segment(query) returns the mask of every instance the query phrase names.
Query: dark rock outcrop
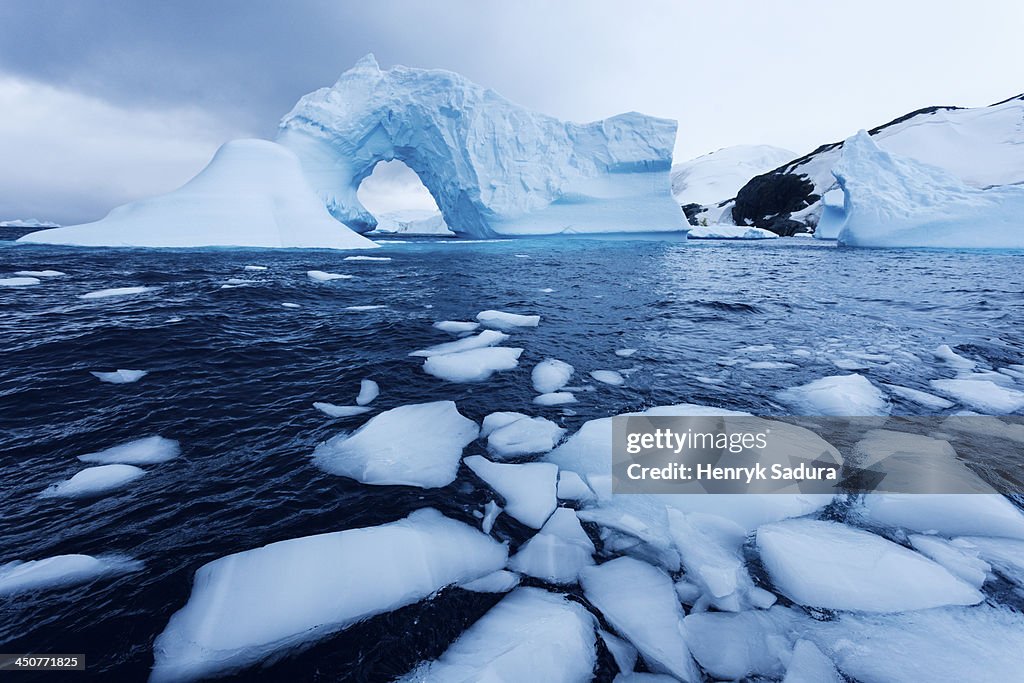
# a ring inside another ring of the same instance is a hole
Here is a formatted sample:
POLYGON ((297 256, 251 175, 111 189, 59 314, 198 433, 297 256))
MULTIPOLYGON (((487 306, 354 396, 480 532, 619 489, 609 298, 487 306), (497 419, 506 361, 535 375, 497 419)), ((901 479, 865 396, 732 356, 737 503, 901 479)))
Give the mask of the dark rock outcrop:
POLYGON ((814 193, 814 184, 806 175, 774 171, 752 178, 738 193, 732 211, 733 219, 737 225, 749 225, 770 230, 784 236, 806 231, 804 225, 790 218, 791 214, 807 207, 820 199, 819 195, 814 193))

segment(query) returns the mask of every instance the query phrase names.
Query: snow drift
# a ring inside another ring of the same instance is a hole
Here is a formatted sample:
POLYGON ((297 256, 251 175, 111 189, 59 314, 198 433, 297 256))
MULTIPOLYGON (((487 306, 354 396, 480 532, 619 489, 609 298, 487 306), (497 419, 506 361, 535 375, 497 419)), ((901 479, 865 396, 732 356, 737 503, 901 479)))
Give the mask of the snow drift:
POLYGON ((184 186, 170 193, 134 202, 115 208, 104 218, 95 222, 34 232, 19 238, 19 242, 89 246, 183 247, 228 246, 275 248, 372 248, 378 246, 333 220, 305 180, 296 156, 283 146, 268 141, 249 139, 232 141, 223 145, 204 169, 184 186))
POLYGON ((372 55, 367 55, 330 87, 305 95, 282 120, 278 142, 296 152, 310 181, 333 216, 358 232, 372 231, 378 223, 356 197, 359 186, 379 161, 401 160, 418 175, 435 200, 447 225, 460 236, 528 235, 554 233, 682 231, 685 227, 683 213, 671 197, 669 171, 676 130, 676 121, 629 113, 587 124, 569 123, 525 109, 453 72, 400 67, 382 71, 372 55))

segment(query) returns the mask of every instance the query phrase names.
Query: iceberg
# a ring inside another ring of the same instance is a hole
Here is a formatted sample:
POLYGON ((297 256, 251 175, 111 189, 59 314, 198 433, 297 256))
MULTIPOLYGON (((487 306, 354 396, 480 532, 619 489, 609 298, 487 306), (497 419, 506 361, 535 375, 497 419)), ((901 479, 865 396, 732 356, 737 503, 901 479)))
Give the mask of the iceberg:
POLYGON ((393 523, 291 539, 216 559, 197 570, 188 603, 173 615, 155 642, 151 683, 199 679, 251 665, 290 648, 339 632, 364 619, 426 599, 445 586, 469 582, 503 568, 508 554, 504 546, 468 526, 427 507, 393 523))
POLYGON ((428 488, 445 486, 455 480, 463 448, 478 436, 478 425, 461 415, 453 401, 438 401, 430 403, 405 405, 378 414, 353 433, 339 435, 318 446, 312 454, 315 464, 329 473, 352 478, 365 484, 380 485, 404 485, 428 488))
POLYGON ((697 683, 702 680, 691 655, 682 628, 684 614, 675 593, 672 581, 668 575, 647 563, 628 557, 619 557, 600 565, 584 568, 580 574, 580 581, 588 601, 598 609, 615 631, 635 646, 652 672, 672 675, 685 683, 697 683))
POLYGON ((557 508, 536 535, 529 539, 509 561, 509 569, 553 584, 572 584, 577 582, 579 573, 583 568, 594 564, 593 555, 596 548, 583 529, 575 512, 568 508, 557 508))
POLYGON ((518 358, 523 353, 523 348, 497 347, 487 347, 427 357, 423 365, 424 372, 450 382, 468 383, 485 381, 498 371, 510 370, 518 366, 518 358))
POLYGON ((93 556, 78 554, 70 554, 29 561, 13 561, 0 565, 0 596, 7 596, 19 593, 82 583, 101 577, 137 571, 143 567, 141 562, 117 555, 93 556))
POLYGON ((632 112, 588 124, 569 123, 525 109, 453 72, 400 67, 382 71, 372 55, 367 55, 329 87, 305 95, 282 120, 278 142, 297 153, 307 176, 333 216, 358 232, 372 231, 378 223, 357 198, 357 189, 379 161, 401 160, 422 179, 451 230, 462 237, 487 238, 502 235, 641 231, 646 232, 683 231, 685 217, 671 195, 669 172, 677 123, 632 112))
POLYGON ((828 219, 839 224, 822 226, 828 232, 837 233, 840 245, 867 247, 1024 248, 1024 227, 1019 219, 1024 212, 1024 187, 1016 185, 975 188, 944 169, 882 150, 864 130, 844 142, 842 157, 832 170, 844 196, 843 210, 828 213, 828 219))
POLYGON ((126 464, 108 464, 83 469, 67 480, 53 484, 39 494, 43 498, 78 498, 98 496, 120 488, 137 479, 145 474, 145 470, 135 466, 126 464))
POLYGON ((148 374, 148 371, 124 369, 119 369, 113 372, 99 372, 93 371, 90 373, 102 382, 117 384, 133 383, 137 381, 148 374))
POLYGON ((79 456, 78 459, 83 462, 98 464, 126 464, 130 465, 159 464, 175 459, 180 455, 180 446, 177 441, 158 436, 152 436, 131 441, 100 451, 79 456))
POLYGON ((592 680, 597 662, 596 650, 595 619, 585 608, 561 595, 536 588, 519 588, 507 596, 468 629, 436 660, 422 664, 399 681, 403 683, 448 683, 505 682, 586 683, 592 680))
POLYGON ((184 186, 167 194, 134 202, 115 208, 104 218, 95 222, 34 232, 19 238, 19 242, 89 246, 183 247, 229 246, 272 248, 320 248, 355 249, 376 248, 376 244, 333 220, 305 180, 299 161, 289 149, 272 142, 261 140, 236 140, 224 144, 205 168, 184 186))
POLYGON ((463 459, 466 465, 506 501, 505 512, 527 526, 539 530, 557 507, 557 483, 558 467, 549 463, 534 463, 516 464, 494 463, 479 455, 474 455, 463 459))
POLYGON ((868 612, 892 612, 924 609, 949 605, 975 605, 985 598, 977 589, 951 574, 940 565, 922 555, 869 532, 832 522, 802 519, 783 521, 762 526, 757 530, 757 544, 763 564, 777 589, 795 602, 811 607, 868 612))

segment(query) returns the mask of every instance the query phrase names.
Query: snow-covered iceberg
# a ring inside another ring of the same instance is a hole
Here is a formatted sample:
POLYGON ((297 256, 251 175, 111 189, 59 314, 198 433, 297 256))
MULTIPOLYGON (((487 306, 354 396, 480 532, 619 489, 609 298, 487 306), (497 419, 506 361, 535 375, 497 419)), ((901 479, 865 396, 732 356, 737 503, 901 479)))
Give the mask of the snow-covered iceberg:
POLYGON ((433 509, 422 509, 401 520, 379 526, 328 533, 287 540, 220 558, 199 568, 187 604, 174 615, 154 643, 154 666, 150 682, 193 680, 252 664, 282 651, 345 629, 364 619, 423 600, 447 585, 468 582, 503 568, 507 558, 506 547, 462 523, 449 519, 433 509))
POLYGON ((250 139, 232 141, 223 145, 204 169, 184 186, 167 194, 137 201, 115 208, 104 218, 95 222, 34 232, 19 238, 19 242, 89 246, 184 247, 229 246, 272 248, 332 248, 343 249, 372 248, 378 245, 333 220, 304 178, 299 162, 291 151, 273 142, 250 139))
POLYGON ((827 234, 837 234, 840 245, 867 247, 1020 248, 1024 248, 1024 187, 1015 185, 980 188, 973 187, 946 170, 882 150, 864 130, 844 142, 842 157, 832 171, 844 196, 843 210, 830 210, 823 218, 822 231, 827 234))
POLYGON ((683 231, 686 227, 683 214, 671 195, 669 173, 677 123, 632 112, 588 124, 568 123, 521 107, 453 72, 400 67, 382 71, 373 56, 368 54, 330 86, 304 96, 282 120, 278 142, 296 152, 310 181, 333 216, 360 233, 374 229, 378 223, 357 198, 357 189, 379 161, 401 160, 418 175, 435 200, 447 224, 457 235, 474 237, 560 233, 683 231))

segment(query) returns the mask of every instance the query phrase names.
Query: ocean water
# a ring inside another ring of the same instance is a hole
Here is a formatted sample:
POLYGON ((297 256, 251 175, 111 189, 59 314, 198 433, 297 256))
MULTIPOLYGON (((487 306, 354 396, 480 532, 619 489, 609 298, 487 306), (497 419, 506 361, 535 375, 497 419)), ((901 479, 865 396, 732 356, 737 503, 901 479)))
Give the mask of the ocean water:
MULTIPOLYGON (((477 422, 496 409, 547 415, 572 431, 588 419, 661 404, 700 403, 766 414, 786 414, 777 391, 853 367, 872 380, 928 390, 928 380, 951 375, 932 353, 943 343, 995 367, 1024 362, 1024 254, 989 252, 849 250, 798 238, 764 243, 706 243, 635 239, 552 239, 469 242, 409 238, 372 252, 392 261, 344 261, 344 253, 315 251, 205 250, 96 250, 0 244, 0 278, 17 270, 57 269, 68 274, 33 287, 0 289, 0 563, 70 553, 122 553, 145 562, 145 571, 62 589, 0 598, 0 650, 85 653, 89 670, 75 680, 143 680, 152 664, 152 641, 188 597, 194 570, 216 558, 283 539, 388 522, 428 505, 469 523, 492 494, 464 468, 456 482, 441 490, 366 486, 319 471, 309 457, 318 442, 358 426, 378 411, 409 403, 450 399, 477 422), (453 338, 431 327, 438 320, 467 320, 488 308, 541 315, 540 327, 514 332, 507 344, 525 348, 519 367, 479 384, 450 384, 428 375, 408 352, 453 338), (75 456, 155 433, 181 441, 182 458, 155 467, 130 487, 98 500, 39 499, 38 492, 82 468, 75 456), (529 373, 535 363, 550 356, 573 364, 579 386, 595 368, 626 371, 627 383, 619 388, 593 383, 569 409, 533 407, 529 373), (368 415, 332 420, 311 407, 314 400, 350 405, 366 377, 377 380, 382 390, 368 415), (151 373, 133 385, 102 384, 89 372, 139 368, 151 373), (77 297, 92 290, 139 285, 156 288, 138 296, 88 300, 77 297), (351 274, 353 279, 317 283, 305 276, 312 269, 351 274), (244 286, 220 289, 230 277, 253 280, 244 286), (352 311, 347 306, 386 305, 383 309, 352 311), (613 352, 626 347, 639 349, 627 359, 613 352), (267 271, 244 272, 245 264, 266 265, 267 271), (763 367, 762 362, 791 363, 794 367, 763 367)), ((386 680, 437 654, 501 597, 447 589, 434 599, 375 619, 239 676, 242 680, 386 680)), ((502 515, 495 532, 517 546, 530 533, 502 515)), ((894 413, 919 414, 927 410, 895 399, 894 413)), ((602 649, 602 672, 615 671, 602 649)), ((477 442, 465 454, 485 452, 477 442)))

